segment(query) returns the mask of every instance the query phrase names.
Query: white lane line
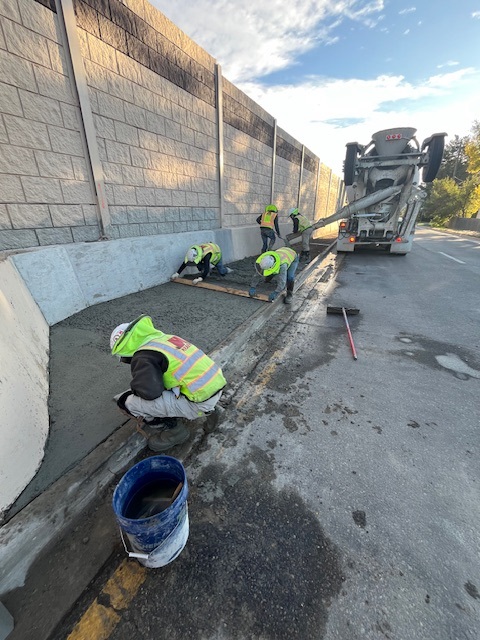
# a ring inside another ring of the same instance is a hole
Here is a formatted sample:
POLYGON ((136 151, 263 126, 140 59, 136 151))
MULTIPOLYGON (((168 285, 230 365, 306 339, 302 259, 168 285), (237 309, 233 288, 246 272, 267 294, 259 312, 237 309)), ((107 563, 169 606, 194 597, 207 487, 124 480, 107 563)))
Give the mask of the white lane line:
POLYGON ((461 264, 465 264, 465 262, 458 259, 445 253, 440 251, 439 253, 444 256, 461 264))

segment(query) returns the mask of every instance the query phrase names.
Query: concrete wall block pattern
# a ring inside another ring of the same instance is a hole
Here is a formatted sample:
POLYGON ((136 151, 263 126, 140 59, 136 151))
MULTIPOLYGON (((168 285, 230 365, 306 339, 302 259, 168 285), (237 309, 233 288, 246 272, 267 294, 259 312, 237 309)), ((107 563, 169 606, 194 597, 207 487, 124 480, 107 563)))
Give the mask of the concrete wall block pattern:
POLYGON ((133 104, 125 103, 124 105, 125 121, 129 124, 134 126, 140 129, 140 130, 144 130, 148 128, 147 123, 147 111, 143 108, 133 104))
POLYGON ((76 243, 83 242, 94 242, 98 240, 101 234, 98 225, 88 226, 74 227, 71 229, 74 242, 76 243))
POLYGON ((46 125, 45 124, 13 116, 5 115, 4 120, 5 125, 10 143, 16 146, 42 150, 50 150, 51 146, 46 125))
POLYGON ((64 198, 64 202, 70 204, 92 204, 96 201, 89 182, 83 182, 72 180, 60 180, 61 187, 64 198))
POLYGON ((39 246, 39 242, 35 230, 6 230, 4 231, 0 231, 0 250, 9 250, 22 249, 25 247, 32 247, 39 246))
POLYGON ((36 233, 37 233, 38 239, 40 245, 66 244, 73 243, 73 236, 72 232, 70 228, 59 228, 57 229, 38 229, 36 233))
POLYGON ((73 94, 69 78, 55 71, 34 64, 34 73, 38 88, 40 94, 50 97, 69 104, 76 105, 77 103, 76 99, 73 94))
POLYGON ((54 227, 81 226, 85 224, 85 221, 83 213, 82 205, 49 205, 50 214, 54 227))
MULTIPOLYGON (((36 176, 40 174, 35 160, 35 158, 33 150, 0 143, 0 173, 11 174, 36 176)), ((0 193, 0 198, 3 196, 0 193)))
MULTIPOLYGON (((105 140, 105 146, 106 150, 107 158, 109 162, 119 163, 129 165, 132 163, 133 157, 131 160, 130 149, 129 145, 109 140, 105 140)), ((136 149, 132 148, 132 152, 136 149)))
POLYGON ((137 205, 135 187, 131 186, 127 186, 113 185, 113 201, 115 205, 137 205))
POLYGON ((48 131, 52 148, 55 152, 84 157, 84 153, 81 135, 79 132, 59 127, 48 125, 48 131))
POLYGON ((127 215, 128 223, 131 224, 146 223, 149 221, 148 217, 147 208, 138 206, 135 207, 127 206, 127 215))
MULTIPOLYGON (((62 113, 60 103, 56 100, 34 93, 19 89, 19 99, 21 103, 20 113, 16 115, 22 115, 28 119, 43 122, 47 124, 55 124, 62 123, 62 113)), ((3 112, 8 114, 8 111, 3 112)))
POLYGON ((62 192, 60 186, 60 182, 58 179, 39 177, 22 177, 21 181, 25 195, 26 201, 30 203, 63 203, 64 201, 62 192))
POLYGON ((3 20, 2 23, 3 32, 8 52, 46 67, 51 67, 49 52, 46 39, 16 23, 9 20, 3 20))
POLYGON ((13 229, 35 229, 41 227, 52 227, 52 221, 50 215, 48 206, 40 204, 10 204, 7 206, 13 229))
POLYGON ((73 179, 75 178, 73 167, 70 156, 62 154, 42 151, 35 151, 35 155, 40 175, 46 177, 73 179))
POLYGON ((0 229, 11 229, 12 225, 11 220, 8 214, 7 207, 8 206, 4 204, 0 204, 0 229))
POLYGON ((28 61, 18 57, 6 51, 0 50, 0 81, 12 85, 29 90, 36 91, 36 83, 33 71, 33 65, 28 61))
POLYGON ((23 112, 18 91, 16 87, 3 83, 0 83, 0 113, 8 114, 16 116, 23 116, 23 112))
POLYGON ((123 180, 123 184, 126 185, 139 187, 143 186, 145 181, 144 176, 143 169, 131 166, 123 165, 122 168, 123 180))
POLYGON ((115 121, 114 124, 116 140, 119 142, 131 145, 137 147, 139 146, 139 139, 138 132, 137 128, 125 123, 115 121))

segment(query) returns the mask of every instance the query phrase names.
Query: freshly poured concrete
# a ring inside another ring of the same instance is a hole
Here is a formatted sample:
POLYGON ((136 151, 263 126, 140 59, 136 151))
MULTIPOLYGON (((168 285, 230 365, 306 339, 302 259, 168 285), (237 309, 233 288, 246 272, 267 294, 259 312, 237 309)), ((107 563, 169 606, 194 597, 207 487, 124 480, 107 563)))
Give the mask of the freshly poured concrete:
MULTIPOLYGON (((43 460, 38 472, 7 513, 7 519, 14 515, 125 423, 125 419, 112 400, 112 396, 128 388, 130 379, 130 368, 110 355, 109 340, 111 332, 119 323, 131 321, 142 314, 149 314, 159 330, 180 335, 208 353, 221 343, 228 342, 229 336, 267 302, 170 282, 162 285, 89 307, 50 328, 50 395, 49 399, 50 431, 43 460)), ((248 290, 254 271, 254 257, 229 264, 235 271, 223 278, 213 274, 209 281, 213 283, 248 290)), ((267 293, 275 289, 275 282, 258 284, 257 291, 267 293)), ((325 243, 312 243, 312 258, 325 248, 325 243)))

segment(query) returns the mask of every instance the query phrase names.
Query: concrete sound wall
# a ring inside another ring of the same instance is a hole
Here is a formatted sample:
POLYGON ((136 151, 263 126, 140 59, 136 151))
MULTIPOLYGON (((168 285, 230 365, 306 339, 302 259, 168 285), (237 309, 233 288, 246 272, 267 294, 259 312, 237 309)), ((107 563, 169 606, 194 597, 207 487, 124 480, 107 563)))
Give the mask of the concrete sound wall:
POLYGON ((272 200, 279 207, 282 234, 292 230, 285 213, 295 205, 315 220, 328 214, 336 201, 339 181, 331 180, 330 171, 305 146, 276 125, 275 119, 224 77, 216 61, 145 0, 0 0, 0 259, 0 301, 1 324, 0 349, 3 359, 11 361, 12 349, 19 348, 21 363, 5 370, 11 394, 1 396, 1 412, 11 415, 11 397, 22 398, 22 410, 0 426, 0 467, 4 470, 0 514, 33 477, 41 459, 48 430, 48 326, 90 305, 166 282, 190 244, 200 239, 220 242, 226 263, 258 253, 261 246, 256 218, 272 200), (12 433, 19 434, 23 448, 20 458, 13 450, 12 433), (18 344, 27 339, 35 341, 30 353, 18 344), (9 465, 16 458, 21 464, 9 465))
POLYGON ((145 0, 137 0, 33 0, 0 0, 2 27, 0 45, 0 250, 13 250, 37 246, 199 231, 252 225, 271 198, 283 212, 299 203, 313 216, 319 159, 298 141, 276 126, 274 118, 222 76, 216 61, 145 0))

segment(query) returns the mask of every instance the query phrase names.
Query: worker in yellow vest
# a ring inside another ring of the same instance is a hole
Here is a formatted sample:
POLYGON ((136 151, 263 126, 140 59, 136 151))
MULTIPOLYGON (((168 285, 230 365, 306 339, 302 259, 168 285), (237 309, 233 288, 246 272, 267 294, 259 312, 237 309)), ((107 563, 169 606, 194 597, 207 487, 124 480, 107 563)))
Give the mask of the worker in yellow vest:
POLYGON ((176 272, 171 277, 172 280, 177 279, 186 267, 195 265, 201 275, 193 280, 193 284, 197 284, 207 278, 213 268, 222 276, 233 272, 232 269, 223 265, 221 248, 213 242, 207 242, 205 243, 191 246, 187 252, 184 260, 176 272))
POLYGON ((276 206, 272 204, 265 206, 265 212, 257 217, 256 221, 260 226, 261 237, 263 242, 262 253, 272 249, 276 240, 276 235, 280 238, 280 233, 278 223, 278 210, 276 206))
POLYGON ((293 233, 301 233, 302 237, 302 251, 300 257, 300 262, 304 262, 306 263, 310 262, 310 239, 314 230, 313 223, 307 218, 299 212, 298 208, 293 208, 289 210, 289 215, 293 223, 293 233))
POLYGON ((211 430, 216 426, 218 415, 216 407, 226 383, 221 369, 200 349, 178 336, 166 334, 155 328, 149 315, 142 315, 131 323, 122 323, 113 330, 110 339, 111 353, 119 357, 121 361, 130 364, 132 378, 129 389, 114 398, 121 410, 131 416, 143 419, 143 423, 155 430, 148 440, 148 446, 152 451, 161 452, 186 441, 190 435, 188 428, 176 418, 192 420, 206 416, 206 429, 211 430))
POLYGON ((286 295, 283 301, 287 304, 292 303, 292 297, 295 281, 295 275, 299 261, 299 256, 292 248, 283 247, 273 251, 268 251, 263 253, 257 258, 255 263, 256 273, 251 282, 249 293, 250 297, 254 297, 256 292, 256 287, 262 277, 268 282, 275 277, 276 281, 276 289, 269 295, 269 299, 272 303, 286 287, 286 295))

